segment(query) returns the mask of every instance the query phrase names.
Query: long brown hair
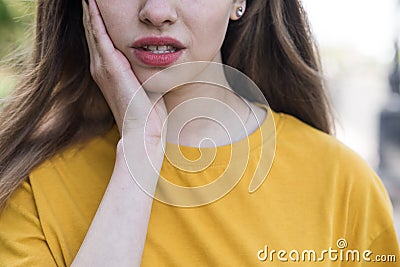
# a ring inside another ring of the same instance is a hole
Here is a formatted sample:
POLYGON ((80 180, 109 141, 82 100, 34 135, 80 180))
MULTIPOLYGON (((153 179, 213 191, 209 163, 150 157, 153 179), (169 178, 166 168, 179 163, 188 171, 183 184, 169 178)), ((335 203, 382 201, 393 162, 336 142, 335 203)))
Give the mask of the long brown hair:
POLYGON ((247 0, 247 11, 241 19, 230 23, 224 45, 222 50, 224 63, 233 66, 248 75, 258 85, 272 109, 278 112, 283 112, 294 116, 314 127, 327 133, 333 133, 333 120, 328 99, 324 87, 324 81, 322 75, 318 51, 312 36, 306 14, 302 6, 298 0, 247 0))
MULTIPOLYGON (((23 79, 10 96, 0 115, 0 209, 11 194, 37 165, 70 145, 84 142, 109 130, 115 122, 112 114, 103 96, 91 77, 89 69, 89 56, 82 21, 82 9, 80 0, 37 0, 36 34, 32 56, 23 79)), ((224 62, 242 71, 255 81, 263 92, 271 107, 277 111, 292 114, 310 125, 327 133, 331 133, 331 121, 329 107, 323 86, 318 57, 309 29, 305 14, 298 0, 247 0, 247 9, 245 15, 239 20, 230 23, 222 51, 224 62)))

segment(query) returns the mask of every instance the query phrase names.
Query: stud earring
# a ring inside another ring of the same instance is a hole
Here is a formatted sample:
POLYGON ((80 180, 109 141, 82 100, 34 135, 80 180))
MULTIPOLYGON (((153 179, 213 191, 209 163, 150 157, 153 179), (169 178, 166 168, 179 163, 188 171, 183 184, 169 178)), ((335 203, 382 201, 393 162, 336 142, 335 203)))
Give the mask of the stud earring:
POLYGON ((242 17, 244 12, 243 7, 239 7, 238 6, 237 11, 236 13, 239 18, 242 17))

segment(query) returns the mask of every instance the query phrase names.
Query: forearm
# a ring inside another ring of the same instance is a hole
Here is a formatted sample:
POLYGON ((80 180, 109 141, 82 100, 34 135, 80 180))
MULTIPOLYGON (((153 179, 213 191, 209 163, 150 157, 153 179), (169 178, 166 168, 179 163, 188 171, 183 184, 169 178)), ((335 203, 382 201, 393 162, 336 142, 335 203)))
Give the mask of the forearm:
POLYGON ((119 130, 124 139, 124 144, 126 148, 126 156, 123 152, 121 139, 117 146, 117 154, 115 168, 108 186, 87 234, 71 266, 140 266, 152 204, 155 189, 164 155, 161 143, 162 130, 166 119, 166 109, 163 101, 158 101, 155 105, 151 102, 132 69, 129 61, 121 51, 116 48, 108 34, 98 7, 96 1, 89 0, 89 5, 82 0, 83 16, 83 22, 90 55, 90 70, 94 80, 103 94, 113 114, 119 130), (125 163, 125 156, 129 161, 129 166, 134 177, 138 179, 146 191, 142 190, 135 182, 125 163))
POLYGON ((141 259, 146 237, 151 208, 153 199, 144 192, 141 189, 134 181, 125 165, 124 158, 117 155, 115 168, 108 186, 100 205, 89 229, 81 247, 71 266, 140 266, 141 259))

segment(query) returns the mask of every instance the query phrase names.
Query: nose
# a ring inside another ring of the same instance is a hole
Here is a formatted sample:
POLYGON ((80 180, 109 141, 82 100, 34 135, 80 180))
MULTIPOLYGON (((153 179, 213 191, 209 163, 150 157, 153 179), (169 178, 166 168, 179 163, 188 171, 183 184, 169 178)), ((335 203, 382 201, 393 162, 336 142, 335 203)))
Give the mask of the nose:
POLYGON ((165 25, 169 25, 174 23, 177 19, 177 15, 176 8, 174 4, 175 0, 145 0, 144 4, 139 13, 139 19, 144 23, 148 25, 152 25, 159 28, 165 25))

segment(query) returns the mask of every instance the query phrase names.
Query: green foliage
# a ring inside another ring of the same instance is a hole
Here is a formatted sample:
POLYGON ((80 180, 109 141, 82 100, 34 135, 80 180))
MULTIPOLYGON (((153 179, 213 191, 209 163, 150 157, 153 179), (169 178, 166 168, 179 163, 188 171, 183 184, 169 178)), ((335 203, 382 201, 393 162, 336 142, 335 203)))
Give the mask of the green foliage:
POLYGON ((14 50, 19 47, 26 41, 28 29, 32 29, 32 25, 34 18, 34 13, 35 1, 9 0, 0 0, 0 60, 6 55, 14 50))
POLYGON ((34 19, 34 12, 36 4, 36 1, 21 0, 0 0, 0 97, 4 96, 15 84, 15 75, 10 71, 12 62, 12 60, 4 60, 5 58, 10 59, 14 59, 15 62, 20 60, 17 56, 16 51, 22 51, 26 49, 31 42, 33 25, 34 19))
POLYGON ((12 20, 6 5, 3 0, 0 0, 0 23, 2 24, 6 24, 11 23, 11 19, 12 20))
POLYGON ((12 73, 10 73, 3 71, 4 72, 0 72, 0 97, 2 97, 6 95, 9 91, 15 84, 15 78, 14 78, 12 73))

